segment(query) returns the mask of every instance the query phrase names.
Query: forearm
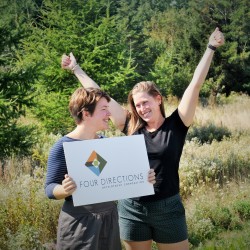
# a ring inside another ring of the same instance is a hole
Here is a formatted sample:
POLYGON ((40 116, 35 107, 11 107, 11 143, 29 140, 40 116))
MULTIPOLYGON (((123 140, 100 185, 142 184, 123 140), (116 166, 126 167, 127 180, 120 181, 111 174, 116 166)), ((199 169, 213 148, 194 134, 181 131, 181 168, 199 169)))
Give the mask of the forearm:
MULTIPOLYGON (((123 130, 126 118, 127 112, 122 106, 113 99, 111 97, 111 100, 109 104, 109 109, 111 113, 111 114, 110 118, 113 123, 118 129, 123 130)), ((100 88, 100 86, 93 80, 83 71, 79 65, 76 65, 73 71, 75 75, 78 79, 84 88, 92 87, 95 88, 100 88)))
POLYGON ((90 88, 88 87, 96 88, 100 88, 100 86, 93 80, 83 71, 79 65, 76 65, 73 71, 75 75, 78 79, 84 88, 90 88))
POLYGON ((189 85, 185 91, 184 93, 181 101, 178 108, 180 117, 186 126, 190 126, 192 124, 195 111, 198 101, 200 90, 205 80, 209 70, 214 53, 214 51, 208 48, 207 48, 195 71, 192 79, 189 85))
POLYGON ((210 49, 211 48, 207 48, 204 54, 195 70, 193 77, 189 86, 191 89, 196 88, 197 90, 201 90, 200 89, 205 80, 209 70, 212 60, 213 56, 215 51, 210 49))
POLYGON ((53 194, 54 196, 57 200, 64 199, 72 194, 69 194, 71 193, 66 192, 62 185, 59 184, 55 186, 53 190, 53 194))

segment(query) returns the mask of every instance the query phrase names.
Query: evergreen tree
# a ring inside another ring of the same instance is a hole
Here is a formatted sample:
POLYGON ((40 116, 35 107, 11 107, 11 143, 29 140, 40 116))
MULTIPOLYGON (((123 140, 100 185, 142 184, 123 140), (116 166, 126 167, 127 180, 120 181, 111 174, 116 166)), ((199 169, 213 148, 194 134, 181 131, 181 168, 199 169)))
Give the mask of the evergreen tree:
POLYGON ((112 96, 120 101, 124 101, 129 89, 125 82, 133 80, 136 76, 134 69, 134 63, 129 46, 123 42, 123 34, 117 30, 115 20, 112 14, 115 10, 112 2, 95 0, 89 1, 74 0, 70 1, 64 0, 44 0, 39 14, 40 18, 29 37, 23 40, 23 45, 24 53, 21 55, 20 68, 26 68, 28 64, 37 67, 37 79, 35 82, 38 95, 36 101, 36 107, 34 111, 43 122, 48 130, 54 133, 65 133, 72 128, 72 120, 69 116, 67 106, 68 102, 68 98, 78 84, 77 80, 72 77, 68 72, 64 71, 60 68, 60 62, 62 54, 73 52, 82 68, 112 96), (49 102, 44 97, 50 98, 49 102))
POLYGON ((219 92, 229 95, 231 91, 250 93, 250 73, 249 69, 250 61, 249 40, 250 30, 250 2, 246 0, 239 1, 235 0, 231 1, 224 0, 220 1, 211 1, 213 0, 206 1, 190 0, 190 5, 189 10, 200 22, 205 24, 203 30, 206 31, 211 27, 215 27, 217 26, 224 32, 226 43, 220 50, 220 52, 216 52, 215 57, 215 64, 210 71, 209 75, 211 80, 207 82, 211 91, 215 95, 219 92))
POLYGON ((0 12, 1 17, 0 22, 0 36, 1 34, 0 47, 0 158, 3 167, 5 159, 13 154, 16 154, 21 156, 26 155, 30 152, 31 147, 34 142, 32 135, 33 128, 31 127, 18 124, 18 118, 25 114, 25 107, 32 105, 32 97, 31 80, 34 75, 29 73, 35 68, 29 71, 25 71, 17 67, 16 62, 18 60, 16 51, 20 49, 20 40, 27 36, 30 29, 26 25, 28 20, 36 12, 36 4, 32 1, 15 1, 10 3, 9 1, 1 1, 0 12))

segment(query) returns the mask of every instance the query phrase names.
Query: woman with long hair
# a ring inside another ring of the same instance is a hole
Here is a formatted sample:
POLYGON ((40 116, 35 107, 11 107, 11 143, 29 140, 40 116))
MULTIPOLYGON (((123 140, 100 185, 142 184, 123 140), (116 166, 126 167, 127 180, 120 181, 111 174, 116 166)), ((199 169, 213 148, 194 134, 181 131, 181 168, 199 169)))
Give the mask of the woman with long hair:
MULTIPOLYGON (((128 97, 129 111, 111 98, 110 107, 111 118, 116 127, 127 135, 143 134, 145 139, 150 168, 154 168, 156 175, 156 183, 154 187, 155 194, 153 195, 121 200, 118 204, 120 235, 123 240, 126 250, 150 250, 152 245, 152 240, 157 243, 158 249, 163 250, 185 250, 189 248, 185 210, 179 193, 180 189, 179 184, 179 164, 187 132, 189 127, 193 121, 201 87, 207 75, 214 54, 216 49, 224 44, 224 36, 217 27, 214 32, 210 35, 208 45, 194 73, 192 80, 186 89, 178 106, 170 116, 165 117, 163 101, 163 97, 155 84, 149 81, 144 81, 136 84, 130 92, 128 97)), ((62 68, 72 70, 81 83, 85 87, 99 87, 80 67, 77 63, 75 58, 72 53, 68 56, 62 55, 62 68)))

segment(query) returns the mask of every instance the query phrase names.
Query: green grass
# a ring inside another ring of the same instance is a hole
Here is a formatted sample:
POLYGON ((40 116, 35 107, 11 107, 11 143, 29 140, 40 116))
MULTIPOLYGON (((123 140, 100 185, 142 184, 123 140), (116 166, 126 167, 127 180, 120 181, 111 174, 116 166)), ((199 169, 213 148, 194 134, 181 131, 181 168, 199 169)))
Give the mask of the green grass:
POLYGON ((242 230, 227 231, 219 234, 214 238, 206 241, 199 246, 191 249, 196 250, 249 250, 250 248, 250 224, 249 220, 246 224, 245 222, 242 230))
POLYGON ((189 229, 189 240, 191 245, 191 249, 250 249, 250 229, 249 231, 250 223, 250 181, 243 183, 230 183, 225 187, 217 189, 213 188, 210 189, 205 187, 195 191, 188 199, 184 200, 186 210, 188 227, 189 229))

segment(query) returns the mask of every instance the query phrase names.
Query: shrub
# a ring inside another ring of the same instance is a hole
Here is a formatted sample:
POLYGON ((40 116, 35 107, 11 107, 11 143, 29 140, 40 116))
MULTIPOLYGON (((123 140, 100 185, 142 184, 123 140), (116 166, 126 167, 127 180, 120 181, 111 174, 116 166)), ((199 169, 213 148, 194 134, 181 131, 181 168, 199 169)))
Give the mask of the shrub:
POLYGON ((250 158, 249 135, 243 135, 239 137, 232 136, 220 142, 214 141, 210 144, 201 144, 195 139, 186 142, 180 163, 180 191, 182 196, 185 197, 189 196, 195 190, 205 185, 214 185, 214 187, 220 187, 227 186, 231 181, 235 180, 238 182, 244 182, 248 180, 250 176, 250 164, 249 166, 250 158))
MULTIPOLYGON (((241 233, 237 231, 242 230, 242 234, 243 236, 244 232, 250 225, 249 211, 250 205, 249 187, 250 183, 248 182, 243 184, 231 183, 222 189, 214 189, 214 187, 209 188, 206 186, 194 191, 193 195, 187 200, 185 200, 185 204, 187 217, 187 221, 189 233, 189 238, 191 243, 195 249, 206 249, 202 247, 208 240, 213 238, 215 242, 224 234, 229 236, 234 232, 239 235, 241 235, 241 233), (204 228, 207 228, 207 233, 204 228)), ((220 249, 232 249, 230 248, 217 248, 220 249)), ((246 249, 244 248, 232 248, 235 249, 246 249)), ((216 249, 214 248, 205 248, 208 249, 216 249)), ((241 241, 239 237, 239 244, 241 241)), ((244 241, 241 242, 245 244, 244 241)))
POLYGON ((21 223, 18 229, 14 234, 10 233, 8 235, 8 240, 7 245, 8 243, 8 249, 38 249, 40 250, 45 249, 39 239, 39 232, 36 228, 31 226, 32 225, 21 225, 21 223))
POLYGON ((7 158, 13 155, 19 156, 20 157, 27 156, 31 153, 32 147, 37 141, 35 127, 31 125, 25 125, 14 123, 13 124, 9 124, 5 126, 1 126, 0 133, 0 158, 3 163, 6 158, 7 158))
POLYGON ((212 239, 216 232, 216 229, 212 222, 209 218, 205 218, 197 220, 197 218, 194 218, 188 221, 189 240, 189 242, 194 246, 198 246, 200 243, 206 239, 212 239))
POLYGON ((228 229, 230 227, 232 220, 232 215, 230 211, 227 207, 216 207, 211 215, 211 220, 215 226, 215 227, 224 229, 228 229))
POLYGON ((239 215, 240 219, 244 221, 246 220, 250 220, 250 201, 246 201, 240 200, 242 201, 237 201, 234 205, 235 212, 236 211, 239 215))
POLYGON ((42 131, 39 138, 39 143, 36 143, 33 148, 32 151, 32 160, 35 167, 42 167, 46 169, 49 152, 54 143, 62 136, 60 134, 56 135, 52 134, 53 133, 47 134, 42 131))
POLYGON ((197 138, 200 143, 207 143, 211 144, 213 140, 220 141, 222 141, 224 137, 229 137, 231 136, 231 132, 225 127, 217 127, 211 123, 206 126, 195 127, 191 128, 187 135, 187 140, 192 140, 192 138, 197 138))
POLYGON ((198 250, 227 250, 245 250, 250 249, 250 239, 249 235, 250 225, 249 223, 246 223, 242 229, 242 231, 233 231, 219 234, 217 237, 211 240, 207 240, 199 245, 199 247, 193 249, 198 250))
POLYGON ((43 169, 39 168, 34 171, 34 175, 32 177, 28 175, 23 175, 17 179, 10 182, 6 185, 1 185, 0 201, 1 199, 0 214, 0 249, 40 249, 41 244, 52 242, 56 237, 56 233, 57 223, 61 205, 61 201, 53 201, 45 197, 43 186, 44 184, 44 174, 43 169))

